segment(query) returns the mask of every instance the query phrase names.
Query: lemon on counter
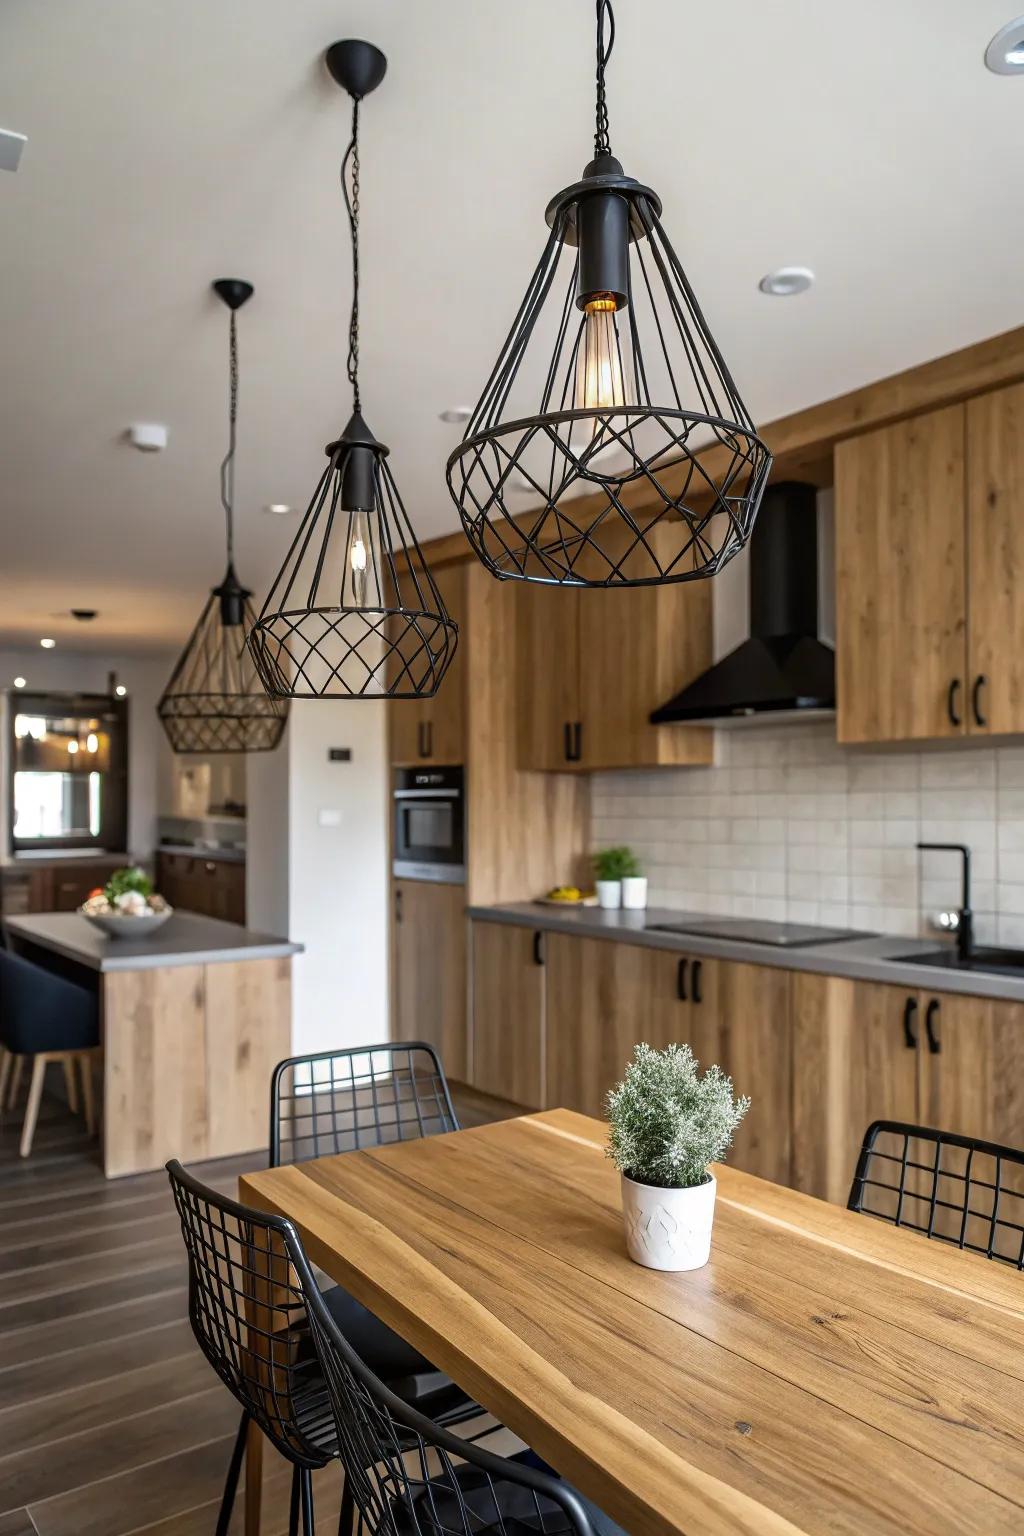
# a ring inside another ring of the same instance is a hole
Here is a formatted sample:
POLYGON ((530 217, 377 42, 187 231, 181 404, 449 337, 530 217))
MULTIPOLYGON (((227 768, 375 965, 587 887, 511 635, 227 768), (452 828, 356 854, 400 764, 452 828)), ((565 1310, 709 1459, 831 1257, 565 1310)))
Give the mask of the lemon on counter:
POLYGON ((558 886, 548 892, 547 899, 552 901, 579 902, 582 898, 582 894, 579 888, 572 886, 558 886))

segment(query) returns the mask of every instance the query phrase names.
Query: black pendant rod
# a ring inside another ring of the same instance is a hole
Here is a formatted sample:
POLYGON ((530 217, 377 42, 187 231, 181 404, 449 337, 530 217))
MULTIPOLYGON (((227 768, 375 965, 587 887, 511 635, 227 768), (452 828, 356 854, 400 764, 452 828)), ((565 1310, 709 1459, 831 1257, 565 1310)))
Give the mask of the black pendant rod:
POLYGON ((595 157, 611 154, 605 84, 605 71, 613 50, 615 35, 614 16, 610 0, 596 0, 597 43, 596 48, 596 112, 595 157), (606 22, 608 31, 606 44, 605 37, 606 22))
POLYGON ((229 352, 229 444, 227 453, 220 466, 220 495, 225 514, 227 557, 228 567, 233 569, 233 551, 234 465, 236 445, 237 400, 238 390, 238 365, 236 313, 233 308, 230 313, 229 352))
POLYGON ((353 411, 361 412, 361 404, 358 373, 359 367, 359 231, 360 196, 359 121, 360 96, 353 96, 352 135, 341 166, 341 184, 350 226, 352 257, 353 292, 349 330, 349 347, 347 363, 347 375, 353 391, 353 411), (349 189, 349 166, 351 166, 351 193, 349 189))

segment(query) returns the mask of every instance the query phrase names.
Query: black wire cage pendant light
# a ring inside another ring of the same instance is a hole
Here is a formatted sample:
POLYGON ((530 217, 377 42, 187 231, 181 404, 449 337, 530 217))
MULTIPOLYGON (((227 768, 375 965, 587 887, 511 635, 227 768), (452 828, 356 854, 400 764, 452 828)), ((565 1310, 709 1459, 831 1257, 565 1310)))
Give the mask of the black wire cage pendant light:
POLYGON ((498 578, 597 587, 669 583, 714 575, 749 539, 771 463, 660 221, 662 202, 650 188, 625 175, 610 148, 604 76, 614 41, 614 18, 609 0, 597 0, 596 150, 580 181, 556 194, 545 212, 550 234, 519 311, 461 441, 448 460, 447 480, 470 542, 483 564, 498 578))
POLYGON ((335 43, 326 53, 326 64, 334 80, 348 92, 353 102, 351 138, 341 166, 341 183, 350 224, 353 272, 353 297, 349 333, 348 376, 353 392, 353 413, 340 437, 326 446, 328 461, 295 538, 248 639, 264 687, 277 698, 422 698, 434 695, 455 653, 458 633, 423 556, 387 460, 389 449, 373 435, 362 416, 359 380, 359 241, 360 189, 359 132, 360 102, 384 79, 386 57, 370 43, 352 40, 335 43))
POLYGON ((260 680, 246 644, 246 630, 255 620, 250 591, 242 586, 234 568, 234 476, 238 387, 237 310, 252 296, 253 286, 239 279, 220 279, 211 286, 230 310, 229 448, 220 468, 221 496, 226 522, 227 567, 223 580, 211 592, 156 709, 175 753, 219 754, 273 750, 279 742, 287 720, 288 703, 269 697, 260 680))

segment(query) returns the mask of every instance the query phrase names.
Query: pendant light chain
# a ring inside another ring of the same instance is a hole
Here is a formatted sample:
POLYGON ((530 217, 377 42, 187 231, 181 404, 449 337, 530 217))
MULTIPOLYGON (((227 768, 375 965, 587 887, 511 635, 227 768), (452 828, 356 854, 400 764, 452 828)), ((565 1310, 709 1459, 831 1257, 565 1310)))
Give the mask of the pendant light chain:
POLYGON ((597 31, 596 108, 595 157, 611 154, 605 84, 605 70, 611 56, 615 37, 614 16, 610 0, 597 0, 596 9, 597 31), (605 30, 606 20, 608 29, 607 45, 605 41, 605 30))
POLYGON ((353 99, 352 134, 342 165, 341 183, 350 225, 352 252, 353 295, 349 331, 349 347, 347 363, 347 375, 353 390, 353 409, 360 413, 361 405, 358 374, 359 364, 359 230, 360 198, 360 166, 358 137, 360 98, 353 99), (347 172, 351 162, 351 193, 347 172))
POLYGON ((238 362, 236 314, 233 308, 230 312, 229 371, 229 447, 220 469, 221 500, 225 513, 228 566, 233 564, 234 459, 236 448, 236 432, 238 385, 238 362))

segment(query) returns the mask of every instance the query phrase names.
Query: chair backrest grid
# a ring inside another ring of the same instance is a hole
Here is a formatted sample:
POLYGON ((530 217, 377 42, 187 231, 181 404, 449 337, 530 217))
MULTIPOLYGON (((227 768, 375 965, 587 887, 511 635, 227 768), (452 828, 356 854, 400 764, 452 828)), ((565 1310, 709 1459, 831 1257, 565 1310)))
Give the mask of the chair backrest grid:
POLYGON ((198 1344, 219 1377, 284 1456, 304 1466, 321 1467, 334 1451, 310 1436, 301 1425, 301 1405, 319 1379, 303 1293, 292 1271, 282 1219, 246 1209, 197 1183, 177 1162, 170 1162, 168 1170, 189 1263, 189 1318, 198 1344))
POLYGON ((891 1121, 876 1121, 866 1131, 848 1201, 848 1207, 1024 1270, 1024 1152, 975 1138, 891 1121))
POLYGON ((293 1057, 280 1063, 273 1074, 271 1098, 271 1166, 412 1138, 442 1133, 459 1129, 442 1065, 433 1047, 421 1042, 399 1042, 293 1057))
POLYGON ((309 1317, 334 1414, 341 1460, 359 1517, 358 1530, 377 1536, 475 1536, 483 1527, 505 1536, 521 1536, 530 1530, 540 1536, 593 1536, 589 1519, 575 1492, 557 1479, 530 1466, 496 1456, 472 1442, 459 1439, 408 1407, 371 1374, 344 1338, 324 1304, 305 1258, 294 1265, 306 1296, 309 1317))

